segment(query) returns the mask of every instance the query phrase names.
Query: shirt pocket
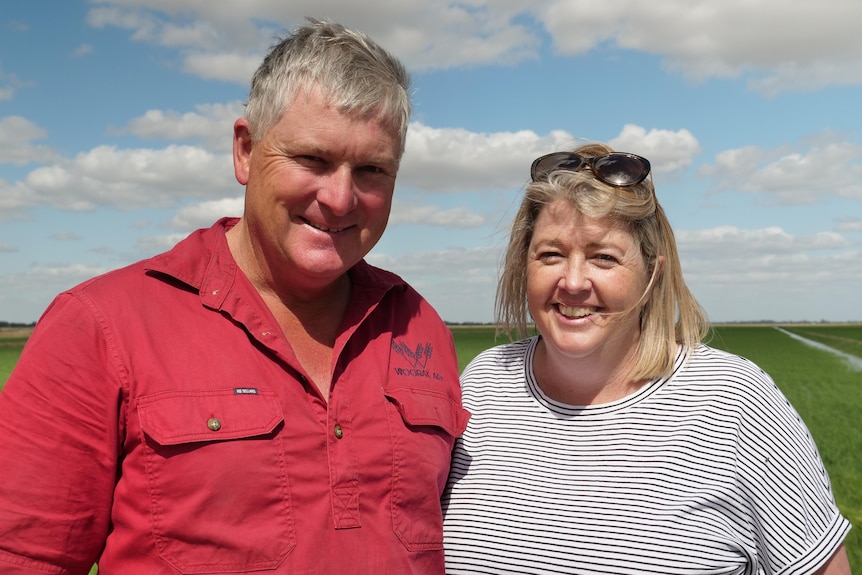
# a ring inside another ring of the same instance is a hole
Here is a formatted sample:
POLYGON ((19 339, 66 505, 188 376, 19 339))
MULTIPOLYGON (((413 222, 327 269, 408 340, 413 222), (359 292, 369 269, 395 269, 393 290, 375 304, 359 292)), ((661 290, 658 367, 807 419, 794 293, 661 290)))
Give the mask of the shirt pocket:
POLYGON ((284 418, 278 395, 272 392, 244 389, 166 392, 138 398, 137 407, 144 438, 143 447, 155 545, 161 557, 182 573, 244 572, 276 568, 297 544, 291 503, 289 481, 280 432, 284 418))
POLYGON ((393 485, 391 498, 393 527, 395 533, 409 551, 441 550, 443 545, 441 496, 449 472, 452 448, 455 440, 466 428, 469 413, 445 393, 429 389, 409 387, 396 387, 383 391, 392 408, 389 412, 393 449, 393 485))

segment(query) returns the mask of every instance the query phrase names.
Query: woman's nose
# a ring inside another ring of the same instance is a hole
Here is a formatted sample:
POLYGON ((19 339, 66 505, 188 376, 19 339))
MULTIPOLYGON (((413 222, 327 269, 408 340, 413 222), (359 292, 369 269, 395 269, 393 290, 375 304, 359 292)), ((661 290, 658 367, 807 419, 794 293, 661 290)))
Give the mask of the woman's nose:
POLYGON ((583 259, 577 258, 570 258, 565 267, 563 276, 561 279, 562 286, 565 290, 573 293, 585 290, 591 288, 591 283, 588 274, 586 263, 583 259))

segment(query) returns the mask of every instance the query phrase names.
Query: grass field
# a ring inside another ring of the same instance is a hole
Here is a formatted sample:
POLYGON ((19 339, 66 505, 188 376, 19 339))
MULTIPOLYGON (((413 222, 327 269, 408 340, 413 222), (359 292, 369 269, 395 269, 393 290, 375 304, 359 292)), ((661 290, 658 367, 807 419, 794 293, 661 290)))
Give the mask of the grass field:
MULTIPOLYGON (((708 343, 714 347, 732 352, 749 358, 770 374, 803 418, 815 439, 829 473, 838 505, 854 526, 846 542, 852 568, 855 573, 862 573, 862 460, 862 428, 857 423, 858 414, 862 412, 862 373, 837 356, 814 348, 792 338, 768 325, 746 326, 716 326, 708 343)), ((862 358, 862 325, 817 325, 781 326, 785 330, 862 358)), ((461 369, 480 352, 494 345, 508 342, 505 336, 494 339, 494 328, 490 326, 453 326, 452 330, 461 369)), ((0 390, 17 360, 25 337, 18 333, 14 337, 0 328, 0 390)))
POLYGON ((12 370, 21 352, 21 346, 9 345, 0 346, 0 389, 2 389, 2 385, 8 377, 12 370))
POLYGON ((796 325, 783 327, 787 330, 801 336, 818 342, 849 354, 857 356, 862 356, 862 325, 841 325, 819 326, 802 326, 796 325))

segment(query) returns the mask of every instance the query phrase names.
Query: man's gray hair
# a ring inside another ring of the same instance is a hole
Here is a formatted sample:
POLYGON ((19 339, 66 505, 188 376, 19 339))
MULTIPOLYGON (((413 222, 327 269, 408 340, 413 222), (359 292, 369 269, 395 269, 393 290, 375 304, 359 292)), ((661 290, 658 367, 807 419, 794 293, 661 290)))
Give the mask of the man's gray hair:
POLYGON ((400 130, 402 154, 411 110, 410 95, 410 77, 403 65, 393 56, 364 34, 332 22, 309 19, 310 24, 300 27, 273 47, 253 76, 245 114, 253 141, 258 143, 278 120, 300 91, 306 94, 318 88, 328 103, 347 115, 357 117, 374 117, 400 130))

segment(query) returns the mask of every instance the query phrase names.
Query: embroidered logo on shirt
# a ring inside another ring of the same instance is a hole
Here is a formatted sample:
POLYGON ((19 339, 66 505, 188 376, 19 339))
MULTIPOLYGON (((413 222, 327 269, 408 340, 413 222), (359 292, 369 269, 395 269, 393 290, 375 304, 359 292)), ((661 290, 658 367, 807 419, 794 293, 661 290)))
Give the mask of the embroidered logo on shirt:
POLYGON ((403 342, 398 340, 392 340, 392 350, 403 359, 408 366, 407 368, 401 367, 394 367, 395 374, 402 376, 434 378, 439 380, 443 378, 439 373, 431 371, 426 367, 432 355, 432 346, 430 342, 424 343, 420 343, 413 349, 403 342))

